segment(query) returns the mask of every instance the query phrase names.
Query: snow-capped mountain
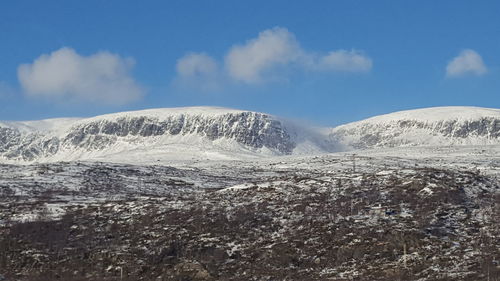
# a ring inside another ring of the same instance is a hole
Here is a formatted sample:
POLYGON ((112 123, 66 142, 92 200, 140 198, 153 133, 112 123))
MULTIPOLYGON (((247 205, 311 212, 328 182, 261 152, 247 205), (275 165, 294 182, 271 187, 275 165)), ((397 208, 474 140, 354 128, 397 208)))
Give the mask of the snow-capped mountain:
POLYGON ((361 149, 383 147, 422 146, 465 145, 479 145, 500 144, 500 110, 496 109, 473 107, 435 107, 429 108, 403 111, 374 117, 364 120, 340 126, 331 130, 330 137, 332 141, 342 145, 346 149, 361 149))
POLYGON ((166 152, 170 158, 183 153, 189 158, 193 154, 203 154, 211 151, 215 153, 244 153, 250 155, 284 155, 314 151, 330 150, 324 136, 320 136, 313 130, 280 119, 270 115, 256 112, 210 107, 190 107, 185 108, 155 109, 104 115, 85 119, 52 119, 39 121, 7 122, 0 123, 0 159, 15 161, 43 161, 100 159, 119 154, 123 157, 133 157, 156 156, 166 152))
POLYGON ((0 162, 14 162, 92 160, 127 162, 148 162, 161 160, 212 159, 239 159, 275 155, 290 155, 320 153, 358 149, 415 146, 479 145, 500 144, 500 110, 474 107, 441 107, 404 111, 379 116, 333 128, 313 128, 263 113, 214 107, 187 107, 185 108, 169 108, 117 113, 82 119, 72 118, 35 121, 0 122, 0 162))

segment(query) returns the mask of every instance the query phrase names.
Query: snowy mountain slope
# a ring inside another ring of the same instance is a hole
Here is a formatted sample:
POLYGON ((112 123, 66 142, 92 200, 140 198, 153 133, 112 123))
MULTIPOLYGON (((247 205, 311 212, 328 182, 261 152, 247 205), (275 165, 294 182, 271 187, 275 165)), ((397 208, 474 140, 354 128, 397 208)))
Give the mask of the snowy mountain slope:
POLYGON ((346 149, 361 149, 383 147, 420 146, 470 145, 477 145, 500 144, 500 110, 496 109, 472 107, 437 107, 404 111, 378 116, 357 122, 351 123, 334 128, 330 134, 331 141, 341 144, 346 149))
POLYGON ((0 122, 0 128, 8 128, 16 130, 25 133, 44 132, 51 131, 55 132, 56 131, 61 131, 66 129, 72 125, 72 124, 77 121, 81 118, 53 118, 55 119, 50 119, 31 121, 8 121, 0 122))
POLYGON ((225 160, 231 159, 235 160, 277 155, 304 155, 362 149, 419 146, 480 145, 500 145, 500 110, 474 107, 442 107, 403 111, 379 116, 333 128, 316 128, 263 113, 214 107, 187 107, 144 110, 103 115, 85 119, 71 118, 34 121, 0 122, 0 162, 13 162, 94 160, 130 163, 152 161, 208 159, 225 160))
POLYGON ((209 151, 229 153, 285 155, 295 153, 315 151, 328 151, 330 148, 324 136, 312 129, 304 128, 267 114, 214 107, 191 107, 187 108, 155 109, 104 115, 85 119, 52 119, 39 121, 9 122, 0 123, 0 159, 25 162, 34 161, 51 161, 93 159, 131 152, 141 155, 153 152, 158 155, 165 152, 174 157, 186 151, 191 152, 187 157, 209 151))

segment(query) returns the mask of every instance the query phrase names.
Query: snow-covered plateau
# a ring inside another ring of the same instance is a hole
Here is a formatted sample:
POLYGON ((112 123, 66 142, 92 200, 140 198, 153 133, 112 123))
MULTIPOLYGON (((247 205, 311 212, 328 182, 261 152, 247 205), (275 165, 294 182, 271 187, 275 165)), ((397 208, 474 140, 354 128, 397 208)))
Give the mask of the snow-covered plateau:
POLYGON ((18 122, 0 122, 0 161, 6 163, 21 163, 89 160, 136 163, 137 160, 147 161, 203 159, 220 160, 232 160, 284 155, 305 155, 373 148, 464 145, 498 145, 500 141, 500 110, 474 107, 442 107, 405 111, 379 116, 333 128, 313 127, 263 113, 212 107, 188 107, 145 110, 104 115, 91 118, 73 118, 18 122))
POLYGON ((374 117, 364 120, 340 126, 333 129, 330 135, 333 140, 350 148, 360 149, 382 147, 421 146, 475 145, 500 144, 500 109, 495 109, 472 107, 436 107, 398 112, 374 117))
POLYGON ((263 113, 210 107, 159 109, 112 114, 83 119, 59 119, 19 122, 0 122, 0 280, 324 280, 500 280, 500 110, 470 107, 443 107, 398 112, 332 128, 316 128, 263 113))

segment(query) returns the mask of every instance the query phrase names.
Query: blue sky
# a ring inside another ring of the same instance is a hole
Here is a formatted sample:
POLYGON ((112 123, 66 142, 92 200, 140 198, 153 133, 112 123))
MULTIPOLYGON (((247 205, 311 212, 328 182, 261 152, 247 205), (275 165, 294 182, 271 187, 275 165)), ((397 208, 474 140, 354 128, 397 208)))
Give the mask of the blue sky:
POLYGON ((162 107, 212 105, 254 110, 311 121, 325 125, 334 125, 394 111, 431 106, 464 105, 500 108, 500 2, 455 0, 431 1, 226 1, 103 1, 35 1, 3 1, 0 5, 0 120, 23 120, 71 116, 89 116, 118 111, 162 107))

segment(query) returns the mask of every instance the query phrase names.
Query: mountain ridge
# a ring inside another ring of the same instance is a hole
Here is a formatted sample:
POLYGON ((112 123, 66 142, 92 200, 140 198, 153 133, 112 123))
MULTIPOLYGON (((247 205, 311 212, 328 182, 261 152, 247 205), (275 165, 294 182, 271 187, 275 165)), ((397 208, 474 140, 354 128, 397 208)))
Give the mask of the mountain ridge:
POLYGON ((116 113, 81 119, 52 119, 36 121, 3 122, 0 128, 0 154, 2 158, 14 161, 57 160, 101 157, 109 153, 116 153, 129 151, 139 147, 144 148, 143 144, 149 145, 151 149, 166 145, 172 145, 199 146, 200 149, 230 151, 237 153, 252 151, 256 154, 281 155, 292 154, 302 141, 310 140, 310 146, 315 146, 316 138, 301 136, 302 132, 298 127, 272 115, 257 112, 214 107, 189 107, 185 108, 170 108, 116 113))
POLYGON ((330 136, 332 140, 354 149, 361 149, 381 147, 420 146, 465 145, 487 145, 500 143, 500 109, 457 106, 455 107, 436 107, 402 111, 377 116, 363 120, 342 125, 332 129, 330 136))
POLYGON ((256 157, 278 155, 312 154, 363 149, 412 146, 473 145, 500 144, 500 109, 473 107, 439 107, 402 111, 378 116, 332 128, 314 128, 264 113, 219 107, 181 107, 152 109, 114 113, 87 118, 60 118, 30 121, 0 121, 0 162, 62 161, 104 159, 110 155, 133 154, 137 157, 164 154, 164 159, 176 158, 180 153, 185 158, 195 158, 209 153, 208 159, 220 156, 236 159, 246 156, 256 157))

